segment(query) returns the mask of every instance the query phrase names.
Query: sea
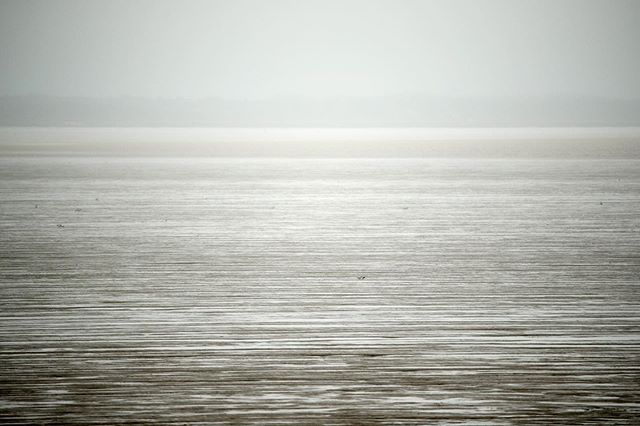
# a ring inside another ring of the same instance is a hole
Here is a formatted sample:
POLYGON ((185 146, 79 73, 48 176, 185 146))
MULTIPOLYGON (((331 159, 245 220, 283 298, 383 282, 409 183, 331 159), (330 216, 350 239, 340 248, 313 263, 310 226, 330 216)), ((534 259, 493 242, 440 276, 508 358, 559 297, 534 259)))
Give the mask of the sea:
MULTIPOLYGON (((64 131, 8 129, 0 141, 0 421, 9 424, 320 424, 345 425, 438 424, 640 424, 640 163, 638 141, 620 137, 562 135, 521 137, 502 132, 497 146, 490 132, 447 151, 455 136, 440 134, 437 150, 420 148, 420 137, 411 138, 412 151, 388 151, 409 138, 385 133, 373 146, 368 138, 330 136, 335 158, 323 151, 322 134, 305 139, 308 149, 296 150, 296 129, 277 139, 261 131, 238 132, 213 151, 175 143, 181 133, 173 129, 172 149, 156 151, 142 129, 135 130, 135 141, 100 130, 100 141, 78 148, 93 130, 81 129, 65 140, 64 131)), ((201 136, 198 147, 209 147, 201 136)))

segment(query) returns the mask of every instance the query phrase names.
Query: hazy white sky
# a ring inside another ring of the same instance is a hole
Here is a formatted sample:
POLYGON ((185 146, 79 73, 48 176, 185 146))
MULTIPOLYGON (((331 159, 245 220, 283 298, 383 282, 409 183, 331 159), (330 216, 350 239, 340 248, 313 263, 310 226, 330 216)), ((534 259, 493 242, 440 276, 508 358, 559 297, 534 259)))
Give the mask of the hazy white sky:
POLYGON ((216 0, 40 0, 0 0, 0 94, 45 94, 71 96, 218 97, 248 99, 288 96, 332 97, 337 96, 380 96, 394 94, 430 94, 454 96, 519 96, 580 95, 631 98, 640 98, 640 1, 636 0, 216 0))

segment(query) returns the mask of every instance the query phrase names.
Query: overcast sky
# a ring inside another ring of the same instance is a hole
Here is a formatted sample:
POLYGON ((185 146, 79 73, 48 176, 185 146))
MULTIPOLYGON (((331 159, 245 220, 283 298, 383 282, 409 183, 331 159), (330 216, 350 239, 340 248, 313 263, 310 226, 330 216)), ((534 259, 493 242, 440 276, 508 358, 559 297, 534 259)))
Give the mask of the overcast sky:
POLYGON ((520 96, 589 96, 640 98, 640 1, 634 0, 281 0, 174 1, 158 0, 18 0, 0 2, 0 95, 43 94, 67 96, 220 97, 235 99, 258 99, 287 96, 324 97, 406 95, 428 95, 501 97, 520 96))

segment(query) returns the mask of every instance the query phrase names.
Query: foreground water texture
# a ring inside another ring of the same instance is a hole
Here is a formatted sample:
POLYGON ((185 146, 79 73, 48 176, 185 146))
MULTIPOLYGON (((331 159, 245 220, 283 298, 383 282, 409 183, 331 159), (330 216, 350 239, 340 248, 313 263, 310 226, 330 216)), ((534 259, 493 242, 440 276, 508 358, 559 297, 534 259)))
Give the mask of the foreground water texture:
POLYGON ((640 413, 640 160, 341 159, 210 159, 8 156, 0 158, 0 419, 7 423, 95 423, 370 424, 639 424, 640 413))

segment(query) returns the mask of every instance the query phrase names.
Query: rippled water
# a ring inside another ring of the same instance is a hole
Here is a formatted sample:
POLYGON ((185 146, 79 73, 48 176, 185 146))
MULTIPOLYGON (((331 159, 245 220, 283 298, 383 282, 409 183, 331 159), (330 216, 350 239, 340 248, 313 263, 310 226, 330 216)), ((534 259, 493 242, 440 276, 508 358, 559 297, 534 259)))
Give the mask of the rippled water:
POLYGON ((441 421, 498 424, 638 424, 640 414, 640 160, 297 160, 0 157, 0 419, 10 423, 201 423, 422 424, 441 421))

